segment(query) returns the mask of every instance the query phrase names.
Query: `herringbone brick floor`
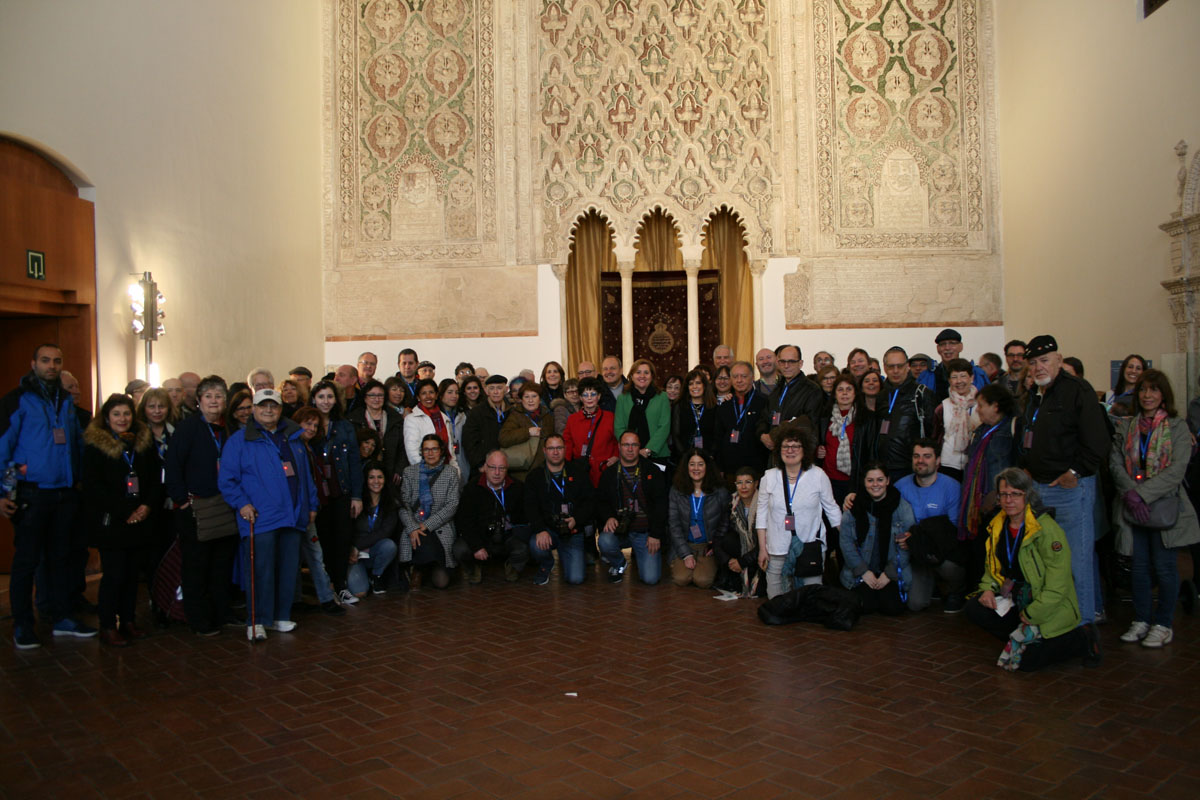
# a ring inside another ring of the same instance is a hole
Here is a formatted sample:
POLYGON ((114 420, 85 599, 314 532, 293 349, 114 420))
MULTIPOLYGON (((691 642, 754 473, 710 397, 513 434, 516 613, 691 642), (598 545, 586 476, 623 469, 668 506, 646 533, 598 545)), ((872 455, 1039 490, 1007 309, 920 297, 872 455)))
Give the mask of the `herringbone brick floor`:
POLYGON ((472 797, 939 798, 1112 797, 1197 798, 1200 790, 1200 624, 1180 615, 1176 642, 1160 653, 1117 643, 1130 615, 1126 604, 1103 630, 1106 659, 1098 670, 1068 664, 1037 675, 1007 675, 993 666, 999 645, 962 618, 931 611, 901 619, 867 617, 849 634, 807 625, 767 628, 755 616, 756 601, 716 602, 707 591, 626 582, 610 587, 596 572, 583 586, 507 584, 491 573, 482 585, 368 598, 340 619, 300 613, 298 630, 253 647, 234 631, 203 640, 177 626, 123 650, 104 649, 95 641, 48 641, 40 651, 0 650, 0 792, 10 797, 384 797, 429 798, 472 797))

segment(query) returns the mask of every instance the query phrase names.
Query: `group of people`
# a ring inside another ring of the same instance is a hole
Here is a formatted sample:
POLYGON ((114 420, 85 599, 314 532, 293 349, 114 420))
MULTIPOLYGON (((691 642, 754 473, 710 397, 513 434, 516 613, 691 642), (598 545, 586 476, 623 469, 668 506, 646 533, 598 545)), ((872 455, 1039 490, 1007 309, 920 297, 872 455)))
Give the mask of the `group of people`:
POLYGON ((463 362, 444 380, 410 348, 399 352, 396 375, 378 380, 378 356, 369 352, 316 381, 310 369, 298 366, 279 382, 266 368, 253 370, 242 384, 188 372, 158 388, 134 384, 106 399, 95 418, 77 406, 56 345, 38 347, 30 372, 0 406, 0 464, 8 468, 0 513, 13 518, 16 534, 11 590, 16 648, 37 648, 32 586, 56 636, 92 637, 98 632, 78 617, 88 545, 99 549, 103 573, 98 596, 99 638, 110 646, 126 646, 146 634, 136 619, 140 580, 178 584, 187 625, 204 637, 236 625, 252 640, 295 629, 302 563, 307 568, 322 612, 337 616, 368 595, 482 582, 487 564, 499 561, 505 581, 518 581, 532 561, 534 585, 548 584, 557 562, 563 582, 579 585, 597 560, 610 583, 624 581, 631 559, 639 581, 714 588, 742 597, 776 597, 800 586, 825 583, 853 593, 864 613, 922 611, 939 592, 942 604, 1006 641, 997 663, 1008 669, 1033 669, 1074 656, 1099 664, 1104 601, 1095 541, 1112 527, 1132 560, 1133 624, 1120 639, 1153 648, 1169 644, 1180 583, 1174 564, 1179 548, 1200 542, 1200 527, 1184 484, 1195 443, 1164 375, 1133 355, 1104 404, 1048 335, 1008 343, 1003 354, 966 361, 959 332, 947 328, 935 338, 939 361, 892 346, 878 360, 856 348, 840 369, 829 352, 816 352, 810 375, 797 345, 761 350, 752 365, 723 346, 685 375, 660 376, 651 360, 580 362, 572 378, 557 361, 510 379, 463 362), (162 565, 173 546, 182 563, 177 577, 162 565))

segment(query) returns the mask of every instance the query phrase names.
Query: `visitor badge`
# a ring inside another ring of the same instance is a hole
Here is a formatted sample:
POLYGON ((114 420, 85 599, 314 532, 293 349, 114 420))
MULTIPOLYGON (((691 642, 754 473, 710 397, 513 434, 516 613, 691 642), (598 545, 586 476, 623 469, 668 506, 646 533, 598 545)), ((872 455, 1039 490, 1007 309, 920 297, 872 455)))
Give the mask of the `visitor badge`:
POLYGON ((795 531, 795 517, 793 514, 785 515, 784 523, 786 531, 793 532, 795 531))
POLYGON ((127 495, 137 495, 139 492, 139 477, 135 474, 129 474, 126 479, 126 483, 127 495))
POLYGON ((781 422, 781 413, 777 411, 772 416, 772 423, 771 421, 772 426, 778 426, 781 422))
POLYGON ((630 506, 631 511, 635 513, 639 513, 640 511, 639 501, 635 499, 631 501, 630 506))
POLYGON ((690 524, 690 535, 693 540, 699 540, 703 538, 700 528, 698 524, 690 524))
POLYGON ((693 437, 693 446, 698 449, 702 449, 704 445, 703 442, 703 437, 699 435, 693 437))
POLYGON ((731 431, 729 439, 731 444, 737 444, 739 441, 739 431, 735 430, 731 431))
POLYGON ((423 521, 426 517, 426 513, 424 508, 419 508, 417 514, 419 520, 423 521))
POLYGON ((565 516, 569 516, 570 510, 569 504, 563 503, 560 507, 560 513, 565 516))
POLYGON ((1023 448, 1027 450, 1031 448, 1033 443, 1033 430, 1026 430, 1023 437, 1023 448))
POLYGON ((59 445, 66 444, 67 441, 66 436, 65 429, 61 428, 53 428, 53 439, 54 443, 59 445))
POLYGON ((286 477, 291 477, 295 476, 295 472, 294 465, 289 461, 282 462, 283 471, 286 477))
POLYGON ((590 449, 590 445, 586 444, 582 446, 581 453, 581 457, 586 458, 588 457, 590 449))
POLYGON ((890 427, 890 420, 884 420, 881 424, 879 434, 885 435, 889 433, 890 427))

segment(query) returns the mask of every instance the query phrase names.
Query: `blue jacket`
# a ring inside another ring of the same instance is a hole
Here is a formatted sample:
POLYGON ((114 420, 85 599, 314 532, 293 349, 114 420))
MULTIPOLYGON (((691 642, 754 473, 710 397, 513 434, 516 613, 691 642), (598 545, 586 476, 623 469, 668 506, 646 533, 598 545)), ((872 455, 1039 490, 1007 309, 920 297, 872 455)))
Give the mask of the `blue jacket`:
MULTIPOLYGON (((256 533, 286 528, 307 529, 310 512, 316 512, 319 507, 316 488, 301 437, 301 427, 290 420, 283 420, 283 425, 295 459, 294 467, 299 479, 298 502, 293 506, 287 478, 282 467, 279 452, 272 440, 264 436, 254 421, 230 437, 223 448, 218 482, 220 490, 226 502, 236 510, 251 503, 257 511, 256 533)), ((239 516, 238 521, 241 536, 249 537, 249 524, 239 516)))
POLYGON ((361 499, 363 495, 363 476, 356 431, 352 423, 344 419, 330 421, 329 436, 321 445, 313 445, 323 447, 327 463, 331 463, 342 493, 353 499, 361 499))
MULTIPOLYGON (((938 403, 948 397, 948 377, 945 373, 943 365, 940 363, 923 372, 917 380, 933 392, 938 403)), ((982 368, 970 361, 973 372, 972 382, 977 391, 989 383, 986 373, 982 368)))
MULTIPOLYGON (((846 589, 852 589, 862 575, 870 569, 870 563, 876 544, 878 518, 864 507, 863 512, 867 514, 868 532, 862 544, 857 543, 857 518, 848 513, 840 528, 839 536, 844 563, 839 578, 846 589)), ((901 576, 906 585, 912 577, 907 565, 907 552, 896 545, 895 537, 911 529, 915 523, 912 507, 901 497, 891 518, 891 530, 886 534, 890 536, 887 559, 882 570, 893 582, 901 576)), ((863 492, 860 501, 868 499, 863 492)))
POLYGON ((37 379, 32 371, 21 379, 19 386, 0 400, 0 473, 12 463, 26 468, 21 479, 46 489, 70 488, 80 481, 83 443, 81 426, 71 395, 56 382, 58 403, 56 407, 43 393, 37 379), (53 431, 59 427, 65 432, 65 443, 55 445, 53 431))

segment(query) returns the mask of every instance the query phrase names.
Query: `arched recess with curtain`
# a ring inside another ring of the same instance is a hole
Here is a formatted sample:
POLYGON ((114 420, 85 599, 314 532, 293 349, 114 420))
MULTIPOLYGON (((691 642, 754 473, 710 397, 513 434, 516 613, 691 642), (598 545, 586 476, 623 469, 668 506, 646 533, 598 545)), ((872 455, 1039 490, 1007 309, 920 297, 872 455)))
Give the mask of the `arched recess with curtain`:
MULTIPOLYGON (((710 215, 703 228, 701 240, 704 247, 701 259, 701 271, 715 270, 719 275, 720 342, 731 347, 737 359, 754 363, 753 321, 754 317, 752 280, 750 270, 745 227, 739 215, 727 206, 723 205, 710 215)), ((706 361, 711 359, 711 350, 701 354, 706 361)))
POLYGON ((578 218, 571 234, 571 244, 567 261, 565 322, 567 330, 567 362, 564 366, 568 373, 573 374, 580 361, 591 361, 598 366, 604 355, 601 321, 601 273, 617 271, 613 229, 604 215, 593 209, 578 218))

